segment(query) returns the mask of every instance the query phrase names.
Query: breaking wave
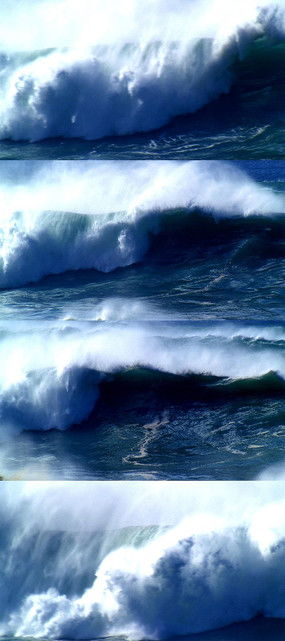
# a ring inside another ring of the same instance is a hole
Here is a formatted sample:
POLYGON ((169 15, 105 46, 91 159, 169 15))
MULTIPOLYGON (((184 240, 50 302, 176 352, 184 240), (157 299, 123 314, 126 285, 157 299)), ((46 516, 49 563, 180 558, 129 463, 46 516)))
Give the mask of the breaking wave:
MULTIPOLYGON (((5 163, 6 173, 0 185, 1 206, 0 239, 0 288, 13 287, 40 280, 43 276, 79 269, 95 269, 106 272, 141 261, 156 238, 177 235, 177 243, 187 241, 190 252, 192 240, 216 242, 221 229, 216 220, 241 218, 240 228, 245 227, 245 217, 255 220, 248 224, 249 244, 242 248, 241 254, 259 252, 259 241, 264 244, 264 232, 274 224, 274 215, 283 215, 285 210, 285 195, 259 184, 235 166, 221 162, 127 162, 51 163, 49 168, 39 162, 31 178, 11 179, 17 165, 5 163), (261 239, 254 243, 251 226, 261 231, 261 239)), ((227 224, 223 233, 234 239, 236 228, 227 224)), ((159 248, 163 256, 167 242, 159 248)), ((277 224, 277 241, 282 236, 277 224)))
POLYGON ((131 395, 134 387, 172 390, 173 394, 186 393, 188 398, 199 394, 198 388, 202 387, 205 396, 252 393, 284 393, 285 366, 284 353, 284 327, 280 325, 220 322, 196 323, 156 319, 156 314, 139 302, 111 299, 95 308, 89 320, 76 319, 68 314, 63 321, 1 322, 0 357, 5 366, 0 375, 0 412, 2 436, 21 430, 65 429, 75 424, 79 424, 91 414, 105 385, 109 385, 109 393, 118 398, 123 394, 131 395))
POLYGON ((25 140, 31 141, 56 137, 76 137, 91 139, 142 132, 159 128, 178 115, 192 113, 236 87, 246 92, 248 84, 248 71, 244 72, 243 61, 247 60, 247 68, 252 70, 251 87, 265 89, 271 82, 282 82, 275 62, 285 55, 280 48, 284 43, 284 6, 281 0, 273 4, 265 0, 245 2, 230 11, 223 0, 183 3, 145 1, 142 8, 137 0, 114 9, 114 3, 101 3, 85 0, 79 10, 75 3, 55 2, 22 3, 20 8, 13 11, 13 22, 6 8, 1 9, 3 26, 0 32, 2 51, 0 66, 1 124, 0 139, 25 140), (28 24, 36 22, 42 26, 28 43, 23 24, 30 36, 31 30, 28 24), (271 59, 273 68, 266 76, 268 63, 271 59))
POLYGON ((7 483, 1 491, 1 548, 5 553, 1 555, 1 614, 0 631, 3 636, 26 636, 53 638, 85 639, 119 635, 131 639, 162 639, 204 631, 251 619, 258 616, 285 618, 283 593, 285 552, 284 496, 282 483, 156 483, 114 483, 18 484, 12 492, 7 483))

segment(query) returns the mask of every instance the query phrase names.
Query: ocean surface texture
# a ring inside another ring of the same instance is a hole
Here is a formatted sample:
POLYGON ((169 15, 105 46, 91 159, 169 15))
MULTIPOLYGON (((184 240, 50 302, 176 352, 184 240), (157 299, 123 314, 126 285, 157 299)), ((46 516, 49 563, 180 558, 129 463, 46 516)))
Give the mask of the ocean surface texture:
POLYGON ((274 474, 274 466, 285 460, 284 388, 285 370, 284 345, 285 337, 284 292, 285 170, 283 162, 263 161, 232 163, 216 161, 104 161, 0 162, 1 223, 0 228, 0 431, 1 475, 12 478, 249 479, 261 474, 274 474))
POLYGON ((237 3, 220 0, 123 0, 117 3, 112 0, 83 0, 79 3, 74 0, 3 0, 0 9, 0 158, 42 159, 47 158, 170 158, 211 158, 215 159, 284 158, 285 90, 285 0, 241 0, 237 3))
POLYGON ((162 483, 119 482, 75 483, 2 483, 0 489, 1 540, 0 573, 1 602, 0 634, 6 638, 53 639, 112 639, 161 641, 186 636, 192 641, 281 641, 285 632, 284 581, 285 552, 284 547, 285 524, 284 482, 244 483, 162 483))

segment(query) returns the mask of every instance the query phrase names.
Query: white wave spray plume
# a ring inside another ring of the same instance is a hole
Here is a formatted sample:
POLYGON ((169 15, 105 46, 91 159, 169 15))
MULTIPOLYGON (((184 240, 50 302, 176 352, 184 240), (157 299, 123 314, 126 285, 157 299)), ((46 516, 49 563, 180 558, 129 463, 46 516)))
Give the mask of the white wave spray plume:
POLYGON ((1 569, 3 602, 0 630, 3 635, 28 636, 55 638, 95 638, 100 636, 121 635, 133 639, 160 639, 212 629, 239 621, 246 621, 261 613, 268 617, 285 617, 282 590, 284 579, 284 539, 285 531, 283 482, 206 483, 160 482, 151 483, 46 483, 6 484, 0 488, 2 524, 2 548, 6 551, 1 558, 1 569), (28 574, 26 570, 27 549, 30 549, 28 574))
MULTIPOLYGON (((147 0, 142 4, 137 0, 122 0, 119 5, 108 0, 103 4, 98 0, 56 0, 40 0, 36 3, 32 0, 22 0, 20 4, 12 0, 5 0, 1 6, 1 29, 0 33, 2 48, 19 51, 27 51, 60 47, 81 47, 120 42, 150 42, 154 40, 160 40, 162 35, 166 41, 172 40, 174 33, 179 41, 187 41, 191 38, 216 37, 220 40, 227 38, 241 26, 253 24, 258 21, 261 9, 267 9, 272 13, 274 8, 284 9, 283 0, 272 2, 265 0, 242 0, 238 7, 229 7, 225 0, 191 0, 186 4, 181 0, 147 0), (30 27, 35 22, 39 28, 31 32, 30 27)), ((280 18, 279 27, 282 28, 281 14, 280 18)))

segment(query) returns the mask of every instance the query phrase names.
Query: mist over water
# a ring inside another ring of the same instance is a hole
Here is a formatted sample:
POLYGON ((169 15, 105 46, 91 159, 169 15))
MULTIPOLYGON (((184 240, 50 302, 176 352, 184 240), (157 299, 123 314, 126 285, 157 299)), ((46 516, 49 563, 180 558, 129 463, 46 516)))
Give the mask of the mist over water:
POLYGON ((102 6, 99 0, 84 0, 79 8, 78 1, 58 0, 41 0, 36 3, 30 0, 24 0, 20 4, 10 0, 6 0, 1 7, 2 18, 1 39, 4 47, 20 51, 55 48, 56 47, 86 46, 131 41, 147 42, 160 39, 162 33, 165 41, 170 40, 174 34, 179 42, 189 41, 189 25, 190 27, 190 37, 217 37, 220 41, 230 36, 235 28, 256 23, 260 28, 271 16, 271 33, 278 29, 282 30, 282 10, 284 5, 282 1, 269 3, 265 0, 241 2, 238 10, 234 6, 230 11, 224 0, 214 0, 213 2, 192 0, 186 5, 183 1, 146 0, 143 6, 137 1, 128 2, 124 1, 117 6, 109 0, 102 6), (28 25, 40 16, 46 20, 38 20, 39 30, 32 32, 28 39, 27 32, 28 25), (89 20, 85 21, 88 14, 89 20))

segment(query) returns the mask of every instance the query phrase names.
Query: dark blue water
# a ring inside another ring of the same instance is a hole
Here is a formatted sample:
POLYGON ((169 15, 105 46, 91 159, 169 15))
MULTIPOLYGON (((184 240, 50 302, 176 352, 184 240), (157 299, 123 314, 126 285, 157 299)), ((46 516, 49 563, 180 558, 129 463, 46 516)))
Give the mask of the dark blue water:
POLYGON ((243 623, 230 626, 221 630, 217 630, 188 637, 186 637, 193 641, 267 641, 268 639, 272 639, 272 641, 281 641, 284 637, 284 633, 285 629, 283 620, 279 619, 274 619, 258 618, 247 623, 243 623))
MULTIPOLYGON (((225 628, 204 633, 196 634, 189 636, 172 637, 171 641, 189 640, 190 641, 269 641, 282 641, 284 637, 285 626, 283 619, 274 619, 258 618, 245 623, 239 623, 225 628)), ((109 636, 104 638, 110 641, 118 641, 126 637, 109 636)), ((32 641, 35 637, 22 637, 18 636, 19 641, 26 639, 32 641)), ((13 637, 1 637, 6 641, 12 641, 13 637)), ((101 641, 101 637, 94 637, 94 641, 101 641)))

